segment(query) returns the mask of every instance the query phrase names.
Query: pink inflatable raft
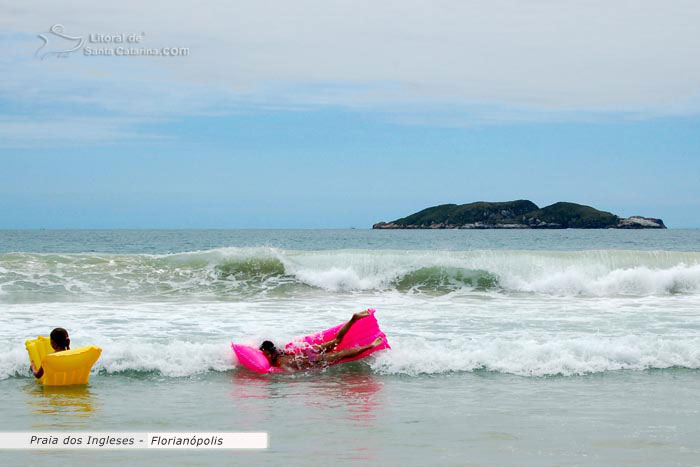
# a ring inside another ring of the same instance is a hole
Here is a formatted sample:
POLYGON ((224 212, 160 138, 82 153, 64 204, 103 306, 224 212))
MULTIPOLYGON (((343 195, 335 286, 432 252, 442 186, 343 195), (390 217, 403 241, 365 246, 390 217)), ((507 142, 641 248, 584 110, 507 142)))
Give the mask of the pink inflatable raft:
MULTIPOLYGON (((335 350, 340 350, 353 348, 371 344, 378 337, 382 337, 383 341, 379 346, 368 350, 359 355, 341 360, 333 364, 341 364, 364 358, 380 350, 390 348, 386 336, 379 328, 374 309, 369 309, 370 315, 355 322, 335 350)), ((231 343, 239 364, 254 372, 262 374, 279 372, 283 369, 276 367, 271 367, 268 360, 258 348, 231 343)), ((333 339, 339 330, 346 323, 342 323, 332 328, 304 337, 295 339, 285 346, 285 352, 301 353, 310 346, 320 344, 333 339)))

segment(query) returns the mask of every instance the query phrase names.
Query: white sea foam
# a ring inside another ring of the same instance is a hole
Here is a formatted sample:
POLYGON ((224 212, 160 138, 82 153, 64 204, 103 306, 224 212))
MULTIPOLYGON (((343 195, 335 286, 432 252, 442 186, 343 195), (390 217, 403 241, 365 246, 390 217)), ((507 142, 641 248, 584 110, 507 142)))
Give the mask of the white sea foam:
MULTIPOLYGON (((444 341, 429 341, 419 338, 391 338, 392 349, 378 354, 360 365, 369 365, 377 374, 417 376, 428 374, 445 374, 455 372, 485 371, 535 377, 559 375, 569 376, 620 370, 638 370, 676 368, 700 369, 700 337, 688 338, 665 338, 654 336, 597 337, 589 336, 543 339, 522 338, 482 337, 444 341)), ((95 366, 94 372, 111 375, 128 375, 138 372, 156 373, 168 377, 183 377, 214 371, 220 372, 235 369, 236 363, 229 342, 203 343, 180 342, 167 344, 136 342, 126 346, 106 345, 100 359, 95 366)), ((30 377, 25 349, 16 348, 0 355, 0 379, 17 376, 30 377)))
MULTIPOLYGON (((141 342, 114 342, 110 344, 95 343, 103 347, 103 353, 93 369, 93 373, 102 373, 113 374, 143 372, 157 372, 163 376, 172 377, 190 376, 211 371, 225 371, 234 368, 235 362, 230 348, 230 344, 226 342, 212 343, 200 343, 182 342, 166 344, 141 342)), ((31 376, 26 350, 18 347, 0 355, 0 379, 4 379, 14 376, 31 376)))
POLYGON ((225 371, 234 368, 234 361, 229 342, 207 343, 175 342, 167 344, 153 343, 131 343, 127 346, 106 346, 103 354, 95 367, 97 371, 103 371, 111 374, 115 373, 136 371, 141 372, 158 372, 164 376, 173 377, 188 376, 209 371, 225 371))
POLYGON ((27 352, 23 347, 16 346, 8 351, 0 353, 0 380, 15 376, 31 376, 30 364, 28 359, 27 352))
POLYGON ((525 338, 511 339, 495 337, 489 338, 477 338, 459 343, 429 342, 412 339, 402 339, 395 343, 392 351, 379 354, 371 364, 373 369, 381 374, 417 375, 482 370, 526 376, 575 375, 621 370, 661 369, 675 367, 695 369, 700 368, 700 338, 680 339, 651 336, 595 337, 591 335, 567 338, 552 338, 546 341, 525 338))
POLYGON ((700 253, 611 251, 553 252, 509 251, 471 251, 451 252, 343 250, 329 251, 293 251, 268 248, 229 248, 172 255, 44 255, 17 253, 0 255, 1 326, 6 332, 0 343, 7 351, 0 354, 0 379, 30 375, 22 340, 61 325, 70 330, 74 345, 100 345, 104 352, 94 370, 103 374, 157 373, 169 378, 215 371, 228 371, 234 367, 230 338, 252 345, 267 337, 280 342, 339 323, 364 307, 374 307, 393 348, 370 362, 372 370, 384 374, 418 375, 481 370, 528 376, 571 375, 609 371, 675 367, 700 369, 700 253))
POLYGON ((528 292, 559 295, 580 295, 595 296, 689 294, 700 294, 700 253, 653 251, 622 251, 616 250, 569 252, 498 251, 401 251, 385 250, 288 251, 269 248, 223 248, 214 250, 168 255, 46 255, 19 253, 0 255, 0 284, 6 301, 45 301, 91 297, 195 297, 247 296, 276 289, 282 286, 309 287, 328 292, 375 290, 398 290, 404 292, 442 292, 483 288, 506 292, 528 292))
POLYGON ((337 251, 287 254, 283 252, 276 253, 288 272, 301 282, 329 291, 387 289, 403 285, 408 289, 418 289, 443 285, 448 288, 471 288, 483 284, 477 280, 494 278, 494 287, 506 290, 568 295, 612 296, 619 295, 653 295, 675 293, 700 293, 700 253, 607 251, 563 252, 484 251, 454 252, 337 251), (422 270, 425 274, 414 274, 422 270))

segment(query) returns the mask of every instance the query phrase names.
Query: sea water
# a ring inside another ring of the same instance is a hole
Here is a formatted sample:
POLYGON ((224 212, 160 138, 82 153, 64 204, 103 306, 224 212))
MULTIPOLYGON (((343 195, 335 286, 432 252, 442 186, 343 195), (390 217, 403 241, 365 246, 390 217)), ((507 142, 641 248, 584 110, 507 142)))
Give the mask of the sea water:
POLYGON ((700 230, 418 231, 317 230, 283 231, 37 231, 0 231, 0 420, 6 431, 268 431, 269 450, 242 452, 186 451, 125 451, 1 452, 8 465, 28 463, 186 465, 232 462, 295 465, 321 462, 409 465, 529 465, 558 464, 589 465, 697 465, 700 458, 700 230), (335 325, 371 306, 393 349, 365 361, 293 375, 256 376, 236 366, 230 342, 256 345, 265 338, 279 343, 335 325), (59 326, 69 329, 73 347, 96 344, 104 349, 87 388, 41 388, 32 378, 23 342, 59 326))

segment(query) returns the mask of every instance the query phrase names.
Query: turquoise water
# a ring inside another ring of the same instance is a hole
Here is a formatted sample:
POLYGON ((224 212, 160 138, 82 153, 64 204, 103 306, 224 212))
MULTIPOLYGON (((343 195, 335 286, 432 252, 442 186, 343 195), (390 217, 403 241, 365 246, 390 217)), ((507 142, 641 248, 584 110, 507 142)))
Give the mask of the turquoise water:
POLYGON ((3 452, 9 464, 63 461, 77 465, 137 463, 191 465, 239 461, 249 464, 285 463, 292 465, 335 459, 341 464, 540 465, 544 464, 603 465, 695 465, 700 453, 697 397, 700 379, 700 230, 638 231, 243 231, 0 231, 0 346, 0 396, 3 425, 14 431, 269 431, 270 449, 263 452, 58 452, 3 452), (230 350, 230 341, 255 344, 265 337, 280 342, 337 324, 366 307, 374 307, 393 349, 369 360, 309 373, 258 377, 237 368, 230 350), (74 346, 97 344, 104 349, 87 389, 41 389, 30 376, 23 341, 61 325, 69 330, 74 346))

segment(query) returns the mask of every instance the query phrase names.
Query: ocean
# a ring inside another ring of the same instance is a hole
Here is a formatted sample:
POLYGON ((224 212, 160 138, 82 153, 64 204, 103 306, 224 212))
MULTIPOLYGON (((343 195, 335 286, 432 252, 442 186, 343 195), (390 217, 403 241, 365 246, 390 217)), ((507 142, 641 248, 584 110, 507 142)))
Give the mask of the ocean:
POLYGON ((223 463, 302 465, 321 462, 376 465, 700 465, 700 230, 394 230, 186 230, 0 231, 0 380, 0 422, 7 431, 268 431, 270 448, 263 451, 4 451, 3 465, 61 463, 72 465, 204 465, 223 463), (393 349, 366 360, 304 373, 256 376, 236 366, 230 342, 257 345, 265 338, 279 343, 335 325, 371 306, 393 349), (73 347, 98 344, 103 350, 87 388, 41 388, 30 374, 24 342, 59 326, 69 330, 73 347))

